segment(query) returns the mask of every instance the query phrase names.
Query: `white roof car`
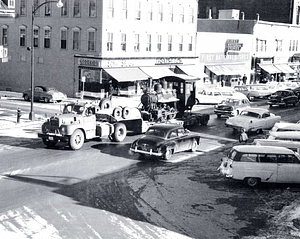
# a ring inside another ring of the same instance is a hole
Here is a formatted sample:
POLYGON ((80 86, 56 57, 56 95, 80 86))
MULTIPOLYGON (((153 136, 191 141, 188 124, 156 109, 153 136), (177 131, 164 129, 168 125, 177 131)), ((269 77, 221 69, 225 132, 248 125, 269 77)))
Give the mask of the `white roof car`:
POLYGON ((300 131, 300 124, 298 123, 292 123, 278 122, 280 123, 276 123, 270 131, 270 132, 287 131, 300 131))

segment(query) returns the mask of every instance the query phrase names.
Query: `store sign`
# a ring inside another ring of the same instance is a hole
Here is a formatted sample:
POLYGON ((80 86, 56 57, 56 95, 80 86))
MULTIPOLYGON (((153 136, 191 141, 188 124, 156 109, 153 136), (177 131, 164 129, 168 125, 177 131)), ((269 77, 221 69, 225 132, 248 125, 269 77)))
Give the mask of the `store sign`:
POLYGON ((87 58, 78 58, 78 65, 80 66, 95 67, 99 68, 101 67, 101 63, 100 60, 87 58))
POLYGON ((199 56, 199 63, 217 63, 236 62, 242 62, 249 61, 250 59, 250 53, 248 52, 238 52, 238 54, 230 54, 224 55, 226 54, 219 52, 221 53, 201 53, 199 56))
POLYGON ((159 57, 161 58, 156 58, 155 66, 156 65, 161 65, 176 64, 183 64, 182 59, 183 58, 175 57, 159 57))

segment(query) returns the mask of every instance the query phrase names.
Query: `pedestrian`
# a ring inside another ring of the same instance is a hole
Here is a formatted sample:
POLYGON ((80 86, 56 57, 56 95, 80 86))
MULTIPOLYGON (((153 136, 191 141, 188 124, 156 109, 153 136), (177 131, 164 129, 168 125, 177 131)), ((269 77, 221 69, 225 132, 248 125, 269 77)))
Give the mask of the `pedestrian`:
POLYGON ((245 133, 245 129, 243 129, 242 128, 241 133, 239 137, 239 142, 242 143, 246 143, 248 140, 248 136, 246 132, 245 133))
POLYGON ((110 101, 112 99, 112 95, 114 91, 114 89, 111 83, 109 86, 108 93, 108 97, 110 101))
POLYGON ((247 77, 245 73, 242 79, 244 85, 246 85, 247 81, 247 77))

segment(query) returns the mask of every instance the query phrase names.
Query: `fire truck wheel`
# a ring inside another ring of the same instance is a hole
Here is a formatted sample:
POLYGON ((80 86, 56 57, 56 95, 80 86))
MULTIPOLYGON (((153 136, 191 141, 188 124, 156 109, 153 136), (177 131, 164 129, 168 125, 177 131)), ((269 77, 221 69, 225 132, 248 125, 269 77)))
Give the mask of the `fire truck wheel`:
POLYGON ((71 148, 71 149, 76 150, 80 149, 82 146, 84 142, 84 135, 82 131, 83 130, 78 129, 74 131, 70 138, 69 144, 71 148))
POLYGON ((49 147, 52 147, 56 145, 57 141, 56 140, 52 140, 54 141, 44 138, 42 139, 44 144, 49 147))
POLYGON ((119 106, 117 107, 113 110, 113 116, 116 120, 120 120, 122 117, 122 108, 119 106))
POLYGON ((124 107, 122 111, 122 116, 124 119, 128 119, 129 117, 130 111, 129 107, 124 107))
POLYGON ((27 101, 31 100, 30 99, 30 98, 26 93, 24 96, 24 100, 27 101))
POLYGON ((107 109, 110 109, 112 106, 112 104, 110 100, 106 98, 104 98, 100 101, 99 106, 101 110, 107 109))
POLYGON ((127 132, 126 126, 122 123, 116 123, 114 126, 114 133, 112 135, 112 140, 115 142, 121 142, 125 139, 127 132))

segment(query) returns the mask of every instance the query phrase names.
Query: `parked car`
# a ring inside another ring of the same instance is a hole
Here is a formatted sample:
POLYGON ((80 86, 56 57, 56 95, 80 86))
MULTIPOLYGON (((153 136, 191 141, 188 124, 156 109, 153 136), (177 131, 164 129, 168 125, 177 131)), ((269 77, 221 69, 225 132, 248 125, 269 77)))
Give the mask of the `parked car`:
POLYGON ((189 150, 193 152, 196 151, 197 147, 200 143, 200 135, 192 134, 186 129, 182 125, 176 124, 157 124, 152 126, 146 131, 145 135, 138 139, 133 142, 130 148, 130 152, 137 153, 141 155, 151 155, 159 157, 163 157, 163 159, 167 160, 171 158, 172 154, 183 151, 189 150))
POLYGON ((279 122, 274 125, 270 131, 271 132, 275 132, 292 131, 300 131, 300 124, 298 123, 291 123, 283 122, 279 122))
POLYGON ((278 89, 271 89, 269 85, 265 84, 249 84, 251 85, 247 85, 247 87, 253 96, 253 99, 260 99, 269 97, 272 93, 273 93, 278 89))
POLYGON ((234 90, 243 94, 251 101, 255 100, 256 98, 260 98, 260 96, 259 92, 258 92, 254 90, 249 90, 249 88, 245 85, 239 85, 234 87, 234 90))
POLYGON ((236 92, 233 88, 227 87, 220 87, 218 88, 211 88, 205 89, 199 92, 197 92, 196 97, 196 103, 199 104, 218 104, 230 97, 233 97, 237 99, 243 99, 247 98, 245 95, 239 92, 236 92))
MULTIPOLYGON (((44 101, 45 103, 54 102, 59 102, 63 101, 67 99, 67 95, 63 93, 52 87, 40 86, 35 86, 34 91, 34 101, 44 101)), ((23 97, 25 101, 27 101, 31 100, 31 89, 29 89, 23 92, 23 97)))
POLYGON ((245 145, 240 145, 238 146, 234 146, 227 156, 221 159, 221 164, 219 168, 220 172, 227 177, 232 179, 243 180, 250 186, 254 187, 261 182, 278 183, 300 183, 300 158, 299 154, 289 149, 283 147, 267 146, 245 145))
POLYGON ((226 120, 225 125, 228 127, 233 128, 234 131, 239 131, 240 133, 243 129, 246 132, 254 132, 259 133, 264 129, 271 129, 275 124, 275 123, 280 121, 281 120, 281 116, 277 116, 274 114, 269 112, 269 110, 260 108, 250 108, 244 110, 238 115, 234 117, 230 118, 226 120))
POLYGON ((278 90, 269 97, 268 105, 271 107, 275 105, 282 106, 286 106, 290 105, 297 106, 295 105, 299 102, 298 98, 292 90, 278 90))
POLYGON ((247 108, 250 108, 250 102, 248 99, 244 99, 226 98, 228 99, 224 100, 219 104, 215 106, 214 111, 214 113, 218 116, 216 117, 221 117, 222 115, 232 117, 230 116, 235 116, 239 114, 242 111, 247 108))

